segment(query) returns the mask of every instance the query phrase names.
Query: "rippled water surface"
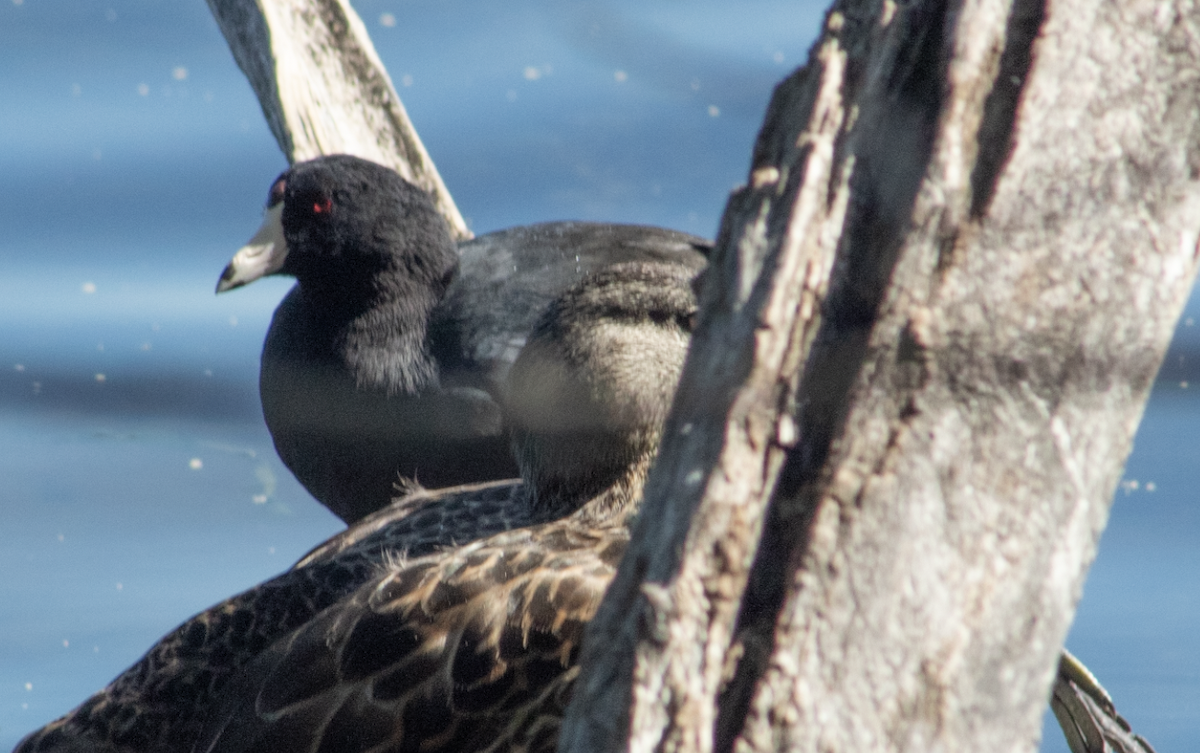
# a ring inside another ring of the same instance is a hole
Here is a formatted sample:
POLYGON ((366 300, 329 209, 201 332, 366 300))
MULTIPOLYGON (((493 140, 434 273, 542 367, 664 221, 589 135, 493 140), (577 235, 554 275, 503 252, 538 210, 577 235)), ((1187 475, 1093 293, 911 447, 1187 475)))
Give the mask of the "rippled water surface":
MULTIPOLYGON (((102 687, 169 629, 197 611, 277 572, 340 527, 292 478, 276 457, 259 412, 256 384, 258 352, 271 312, 289 283, 273 279, 215 298, 215 279, 231 254, 255 229, 268 182, 286 165, 203 2, 0 0, 0 534, 0 751, 102 687)), ((753 140, 773 85, 802 61, 824 10, 814 2, 521 2, 368 0, 356 3, 427 147, 476 232, 548 219, 595 219, 664 225, 712 237, 730 187, 744 179, 753 140)), ((1200 377, 1190 359, 1200 340, 1185 320, 1141 430, 1068 645, 1099 674, 1130 721, 1163 752, 1191 750, 1200 732, 1200 509, 1193 497, 1200 484, 1200 377)), ((1065 751, 1057 730, 1050 727, 1043 751, 1065 751)))

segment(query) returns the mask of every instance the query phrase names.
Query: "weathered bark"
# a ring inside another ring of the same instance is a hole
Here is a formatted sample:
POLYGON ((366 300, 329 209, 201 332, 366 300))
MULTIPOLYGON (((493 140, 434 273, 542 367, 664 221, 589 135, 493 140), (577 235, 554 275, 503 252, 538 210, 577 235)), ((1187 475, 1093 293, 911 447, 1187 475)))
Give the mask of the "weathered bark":
POLYGON ((777 89, 756 148, 748 185, 729 202, 693 348, 631 550, 591 629, 560 750, 1033 750, 1061 647, 1148 392, 1195 274, 1200 220, 1197 9, 1194 1, 926 0, 905 4, 850 1, 836 3, 808 64, 777 89))
POLYGON ((257 95, 269 127, 290 163, 328 154, 343 153, 356 155, 395 168, 402 176, 430 193, 458 239, 473 237, 414 129, 363 24, 347 0, 208 0, 209 6, 237 61, 257 95))

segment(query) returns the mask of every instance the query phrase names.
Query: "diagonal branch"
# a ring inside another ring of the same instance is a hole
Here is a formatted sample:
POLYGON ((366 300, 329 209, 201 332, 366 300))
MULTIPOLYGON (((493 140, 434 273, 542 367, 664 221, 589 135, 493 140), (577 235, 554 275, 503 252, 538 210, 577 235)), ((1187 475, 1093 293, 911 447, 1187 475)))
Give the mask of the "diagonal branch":
POLYGON ((261 103, 268 125, 290 163, 322 155, 346 152, 395 168, 403 177, 430 192, 458 239, 471 238, 471 234, 412 125, 363 24, 346 0, 208 0, 209 7, 261 103))

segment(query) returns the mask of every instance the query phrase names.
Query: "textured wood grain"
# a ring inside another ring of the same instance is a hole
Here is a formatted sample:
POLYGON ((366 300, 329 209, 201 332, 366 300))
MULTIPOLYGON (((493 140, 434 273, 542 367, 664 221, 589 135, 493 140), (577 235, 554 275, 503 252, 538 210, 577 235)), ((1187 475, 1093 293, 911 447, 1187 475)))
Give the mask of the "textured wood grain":
POLYGON ((926 0, 911 3, 837 2, 806 66, 778 88, 759 137, 747 185, 730 198, 690 360, 631 548, 585 642, 582 672, 559 750, 860 750, 1034 750, 1059 653, 1148 392, 1196 272, 1200 221, 1197 8, 1193 2, 926 0))

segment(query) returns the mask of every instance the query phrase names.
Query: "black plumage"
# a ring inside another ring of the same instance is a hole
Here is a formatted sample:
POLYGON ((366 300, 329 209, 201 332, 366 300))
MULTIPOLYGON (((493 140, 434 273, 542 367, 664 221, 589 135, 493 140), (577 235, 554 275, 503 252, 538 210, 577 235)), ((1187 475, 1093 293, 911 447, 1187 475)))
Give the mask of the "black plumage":
POLYGON ((616 264, 641 261, 673 264, 694 272, 704 267, 708 243, 690 235, 651 227, 564 222, 494 232, 456 247, 429 197, 388 168, 344 154, 300 163, 281 175, 271 187, 264 227, 234 258, 221 277, 218 292, 238 287, 266 274, 292 275, 298 282, 277 309, 264 345, 260 386, 264 415, 281 458, 308 490, 344 521, 352 522, 385 505, 399 485, 433 488, 516 476, 498 397, 505 377, 537 317, 548 302, 588 275, 616 264))
POLYGON ((634 514, 685 356, 695 304, 691 273, 677 265, 636 263, 613 266, 574 286, 545 309, 506 382, 505 402, 511 412, 523 481, 502 481, 440 491, 415 490, 316 548, 292 569, 183 623, 117 679, 74 711, 25 739, 18 752, 92 750, 106 753, 277 750, 365 751, 378 750, 475 751, 493 747, 550 751, 570 690, 579 643, 628 541, 628 520, 634 514), (569 457, 574 442, 582 458, 569 457))

